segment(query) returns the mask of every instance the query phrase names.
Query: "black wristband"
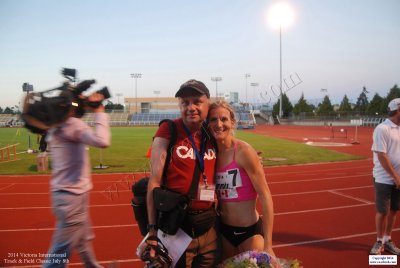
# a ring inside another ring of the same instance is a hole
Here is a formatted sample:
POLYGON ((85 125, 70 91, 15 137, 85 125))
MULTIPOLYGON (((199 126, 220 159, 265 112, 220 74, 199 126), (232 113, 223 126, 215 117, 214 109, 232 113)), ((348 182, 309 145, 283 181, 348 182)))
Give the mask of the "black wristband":
POLYGON ((154 235, 155 236, 148 236, 146 240, 146 242, 149 241, 157 241, 158 242, 159 241, 158 237, 154 235))
POLYGON ((148 224, 147 227, 147 231, 150 231, 152 229, 157 230, 157 228, 156 224, 148 224))

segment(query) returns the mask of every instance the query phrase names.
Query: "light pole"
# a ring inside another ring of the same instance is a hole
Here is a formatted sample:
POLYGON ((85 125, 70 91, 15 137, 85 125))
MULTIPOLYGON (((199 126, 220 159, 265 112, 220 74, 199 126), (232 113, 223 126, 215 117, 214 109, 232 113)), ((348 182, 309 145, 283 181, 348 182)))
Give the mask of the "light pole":
MULTIPOLYGON (((252 83, 250 84, 253 88, 253 99, 254 103, 256 102, 255 93, 256 88, 259 86, 259 83, 252 83)), ((254 105, 253 106, 253 111, 254 109, 254 105)))
MULTIPOLYGON (((26 97, 26 101, 28 101, 29 96, 29 92, 31 92, 35 89, 33 89, 33 85, 30 84, 26 82, 22 86, 23 92, 26 92, 27 96, 26 97)), ((31 153, 34 151, 31 148, 31 140, 30 133, 28 130, 28 148, 27 153, 31 153)), ((25 106, 25 103, 24 104, 25 106)))
POLYGON ((141 78, 142 74, 140 73, 133 73, 132 72, 131 77, 135 79, 135 113, 139 112, 138 111, 138 107, 136 106, 138 106, 137 99, 138 101, 137 96, 137 79, 140 78, 141 78))
POLYGON ((122 95, 122 93, 118 93, 116 94, 117 98, 117 103, 120 104, 119 97, 123 96, 122 95))
POLYGON ((218 98, 218 86, 217 86, 219 81, 222 81, 222 77, 211 77, 211 80, 215 82, 216 82, 216 101, 218 98))
POLYGON ((270 24, 274 29, 279 28, 279 36, 280 58, 280 96, 279 115, 281 118, 283 113, 282 108, 282 94, 283 96, 282 89, 282 28, 286 28, 293 22, 294 18, 294 12, 290 5, 284 2, 278 2, 272 6, 269 10, 267 16, 270 24))
POLYGON ((282 107, 282 98, 283 100, 282 91, 282 39, 281 37, 282 27, 280 24, 279 31, 280 49, 280 100, 279 113, 279 117, 281 118, 283 114, 282 107))
POLYGON ((160 93, 160 91, 153 91, 153 92, 156 96, 156 113, 158 113, 158 96, 160 93))
POLYGON ((248 97, 247 90, 248 86, 247 79, 251 76, 250 73, 246 73, 245 76, 246 90, 246 105, 248 105, 248 97))

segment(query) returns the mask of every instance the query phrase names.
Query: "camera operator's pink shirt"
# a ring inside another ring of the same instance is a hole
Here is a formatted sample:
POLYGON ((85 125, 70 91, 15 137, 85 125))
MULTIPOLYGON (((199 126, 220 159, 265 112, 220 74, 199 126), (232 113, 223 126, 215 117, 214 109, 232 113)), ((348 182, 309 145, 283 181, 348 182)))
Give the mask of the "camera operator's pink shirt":
POLYGON ((52 159, 52 178, 50 184, 51 191, 66 191, 78 194, 84 193, 92 189, 91 172, 90 160, 88 152, 88 145, 102 148, 110 146, 110 138, 109 119, 107 113, 95 113, 95 123, 94 130, 90 127, 79 118, 71 117, 66 120, 63 124, 58 127, 50 129, 47 139, 52 159))

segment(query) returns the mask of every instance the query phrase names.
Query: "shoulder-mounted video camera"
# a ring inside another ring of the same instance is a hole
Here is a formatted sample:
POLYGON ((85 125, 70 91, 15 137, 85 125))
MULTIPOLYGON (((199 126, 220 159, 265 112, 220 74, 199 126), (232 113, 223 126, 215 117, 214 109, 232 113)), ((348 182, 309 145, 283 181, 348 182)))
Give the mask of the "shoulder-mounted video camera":
MULTIPOLYGON (((75 85, 76 75, 76 69, 63 68, 61 72, 62 74, 68 80, 59 87, 40 92, 29 92, 28 90, 23 105, 23 109, 21 117, 25 124, 25 128, 29 129, 31 132, 41 134, 45 132, 50 128, 59 125, 72 116, 77 117, 82 117, 85 112, 85 107, 98 108, 102 103, 102 101, 94 102, 89 101, 88 97, 82 94, 87 90, 95 83, 95 80, 85 80, 76 84, 75 85)), ((107 87, 105 87, 95 92, 104 96, 104 100, 111 97, 107 87)), ((24 83, 23 88, 25 92, 24 87, 26 83, 24 83)))

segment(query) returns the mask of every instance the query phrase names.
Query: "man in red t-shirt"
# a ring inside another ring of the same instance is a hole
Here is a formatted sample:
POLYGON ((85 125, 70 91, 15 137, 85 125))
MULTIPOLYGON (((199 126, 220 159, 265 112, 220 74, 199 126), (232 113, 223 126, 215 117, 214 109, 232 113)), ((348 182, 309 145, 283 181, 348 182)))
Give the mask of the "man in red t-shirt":
MULTIPOLYGON (((215 267, 218 262, 219 253, 217 242, 217 234, 213 223, 205 231, 203 225, 201 229, 196 223, 189 220, 194 215, 198 216, 202 214, 215 218, 214 198, 216 151, 216 146, 210 139, 205 122, 208 114, 210 99, 209 89, 201 82, 196 80, 189 80, 180 87, 175 96, 179 99, 179 107, 181 114, 181 118, 174 120, 177 128, 176 141, 171 152, 171 156, 164 184, 170 189, 187 194, 191 185, 196 164, 200 169, 200 177, 196 195, 190 204, 189 214, 181 229, 193 238, 186 250, 177 263, 175 267, 215 267)), ((151 164, 152 168, 148 187, 147 202, 149 221, 148 230, 150 236, 157 236, 156 215, 153 199, 153 189, 160 186, 170 138, 169 124, 163 122, 157 131, 152 145, 151 164)), ((155 245, 156 241, 148 240, 147 243, 155 245)))

